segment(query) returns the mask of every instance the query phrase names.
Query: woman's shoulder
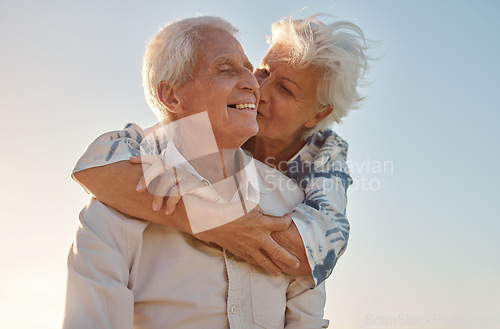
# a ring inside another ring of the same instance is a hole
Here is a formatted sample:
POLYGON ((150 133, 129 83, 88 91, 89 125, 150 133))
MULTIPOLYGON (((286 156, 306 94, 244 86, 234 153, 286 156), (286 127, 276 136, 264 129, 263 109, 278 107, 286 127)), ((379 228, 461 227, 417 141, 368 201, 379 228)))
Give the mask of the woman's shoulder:
POLYGON ((333 154, 345 153, 345 157, 347 155, 347 151, 349 146, 347 142, 334 131, 330 129, 326 129, 318 131, 311 136, 308 141, 306 146, 308 146, 311 150, 316 149, 319 154, 319 152, 333 154))
POLYGON ((347 161, 348 143, 335 132, 331 129, 319 130, 311 136, 302 150, 298 154, 297 159, 310 162, 318 162, 347 161))

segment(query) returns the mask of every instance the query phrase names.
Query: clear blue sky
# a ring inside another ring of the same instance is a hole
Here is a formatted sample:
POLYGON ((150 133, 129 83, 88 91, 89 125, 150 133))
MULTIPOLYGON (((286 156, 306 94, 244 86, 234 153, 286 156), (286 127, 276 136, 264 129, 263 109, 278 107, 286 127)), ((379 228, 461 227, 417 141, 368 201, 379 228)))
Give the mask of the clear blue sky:
POLYGON ((3 141, 0 238, 0 254, 3 264, 0 273, 0 328, 54 328, 60 325, 63 307, 67 255, 77 224, 78 213, 89 198, 81 188, 69 178, 72 167, 88 143, 102 132, 119 128, 128 121, 147 126, 156 120, 144 101, 140 78, 141 59, 146 41, 164 23, 199 13, 223 16, 239 28, 242 45, 255 66, 266 50, 270 24, 283 16, 295 13, 301 17, 318 12, 326 12, 357 23, 377 45, 373 55, 379 57, 369 75, 370 84, 362 89, 367 98, 360 111, 354 112, 335 130, 350 143, 350 159, 356 184, 349 193, 348 215, 352 228, 350 244, 327 284, 328 298, 326 312, 333 328, 500 328, 500 245, 498 238, 500 223, 497 211, 499 175, 496 168, 499 161, 499 57, 500 5, 493 1, 397 1, 393 0, 283 1, 113 1, 106 0, 68 1, 0 1, 0 104, 3 141))

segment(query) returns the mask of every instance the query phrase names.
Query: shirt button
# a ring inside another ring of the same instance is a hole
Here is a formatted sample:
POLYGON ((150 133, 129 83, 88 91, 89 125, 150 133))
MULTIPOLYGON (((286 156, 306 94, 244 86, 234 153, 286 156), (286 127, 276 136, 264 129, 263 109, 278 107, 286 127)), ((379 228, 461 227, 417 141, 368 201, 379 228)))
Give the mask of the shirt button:
POLYGON ((235 314, 237 309, 236 306, 232 306, 231 309, 231 313, 234 314, 235 314))

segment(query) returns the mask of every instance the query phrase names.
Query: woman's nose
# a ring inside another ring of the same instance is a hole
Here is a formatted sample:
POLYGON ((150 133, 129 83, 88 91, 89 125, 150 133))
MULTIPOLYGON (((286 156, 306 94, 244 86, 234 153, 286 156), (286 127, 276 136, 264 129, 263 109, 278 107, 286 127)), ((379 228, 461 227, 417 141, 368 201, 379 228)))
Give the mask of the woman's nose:
POLYGON ((265 78, 257 78, 258 81, 260 86, 260 102, 265 103, 268 101, 268 92, 269 84, 265 82, 268 80, 265 78))

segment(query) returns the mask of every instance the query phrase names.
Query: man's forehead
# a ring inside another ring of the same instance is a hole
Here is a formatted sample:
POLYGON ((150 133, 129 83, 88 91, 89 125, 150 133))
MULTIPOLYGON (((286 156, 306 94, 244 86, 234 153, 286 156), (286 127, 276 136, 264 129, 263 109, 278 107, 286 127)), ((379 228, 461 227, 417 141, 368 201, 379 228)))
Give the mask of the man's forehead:
POLYGON ((205 61, 204 65, 215 65, 228 64, 233 65, 241 62, 246 67, 252 68, 252 65, 245 54, 241 45, 235 37, 223 30, 207 30, 200 34, 201 39, 198 45, 198 54, 200 54, 199 60, 205 61))
POLYGON ((240 45, 238 40, 232 34, 227 31, 221 29, 208 27, 210 28, 203 28, 198 31, 197 36, 197 41, 200 46, 208 46, 206 45, 233 43, 240 45))

